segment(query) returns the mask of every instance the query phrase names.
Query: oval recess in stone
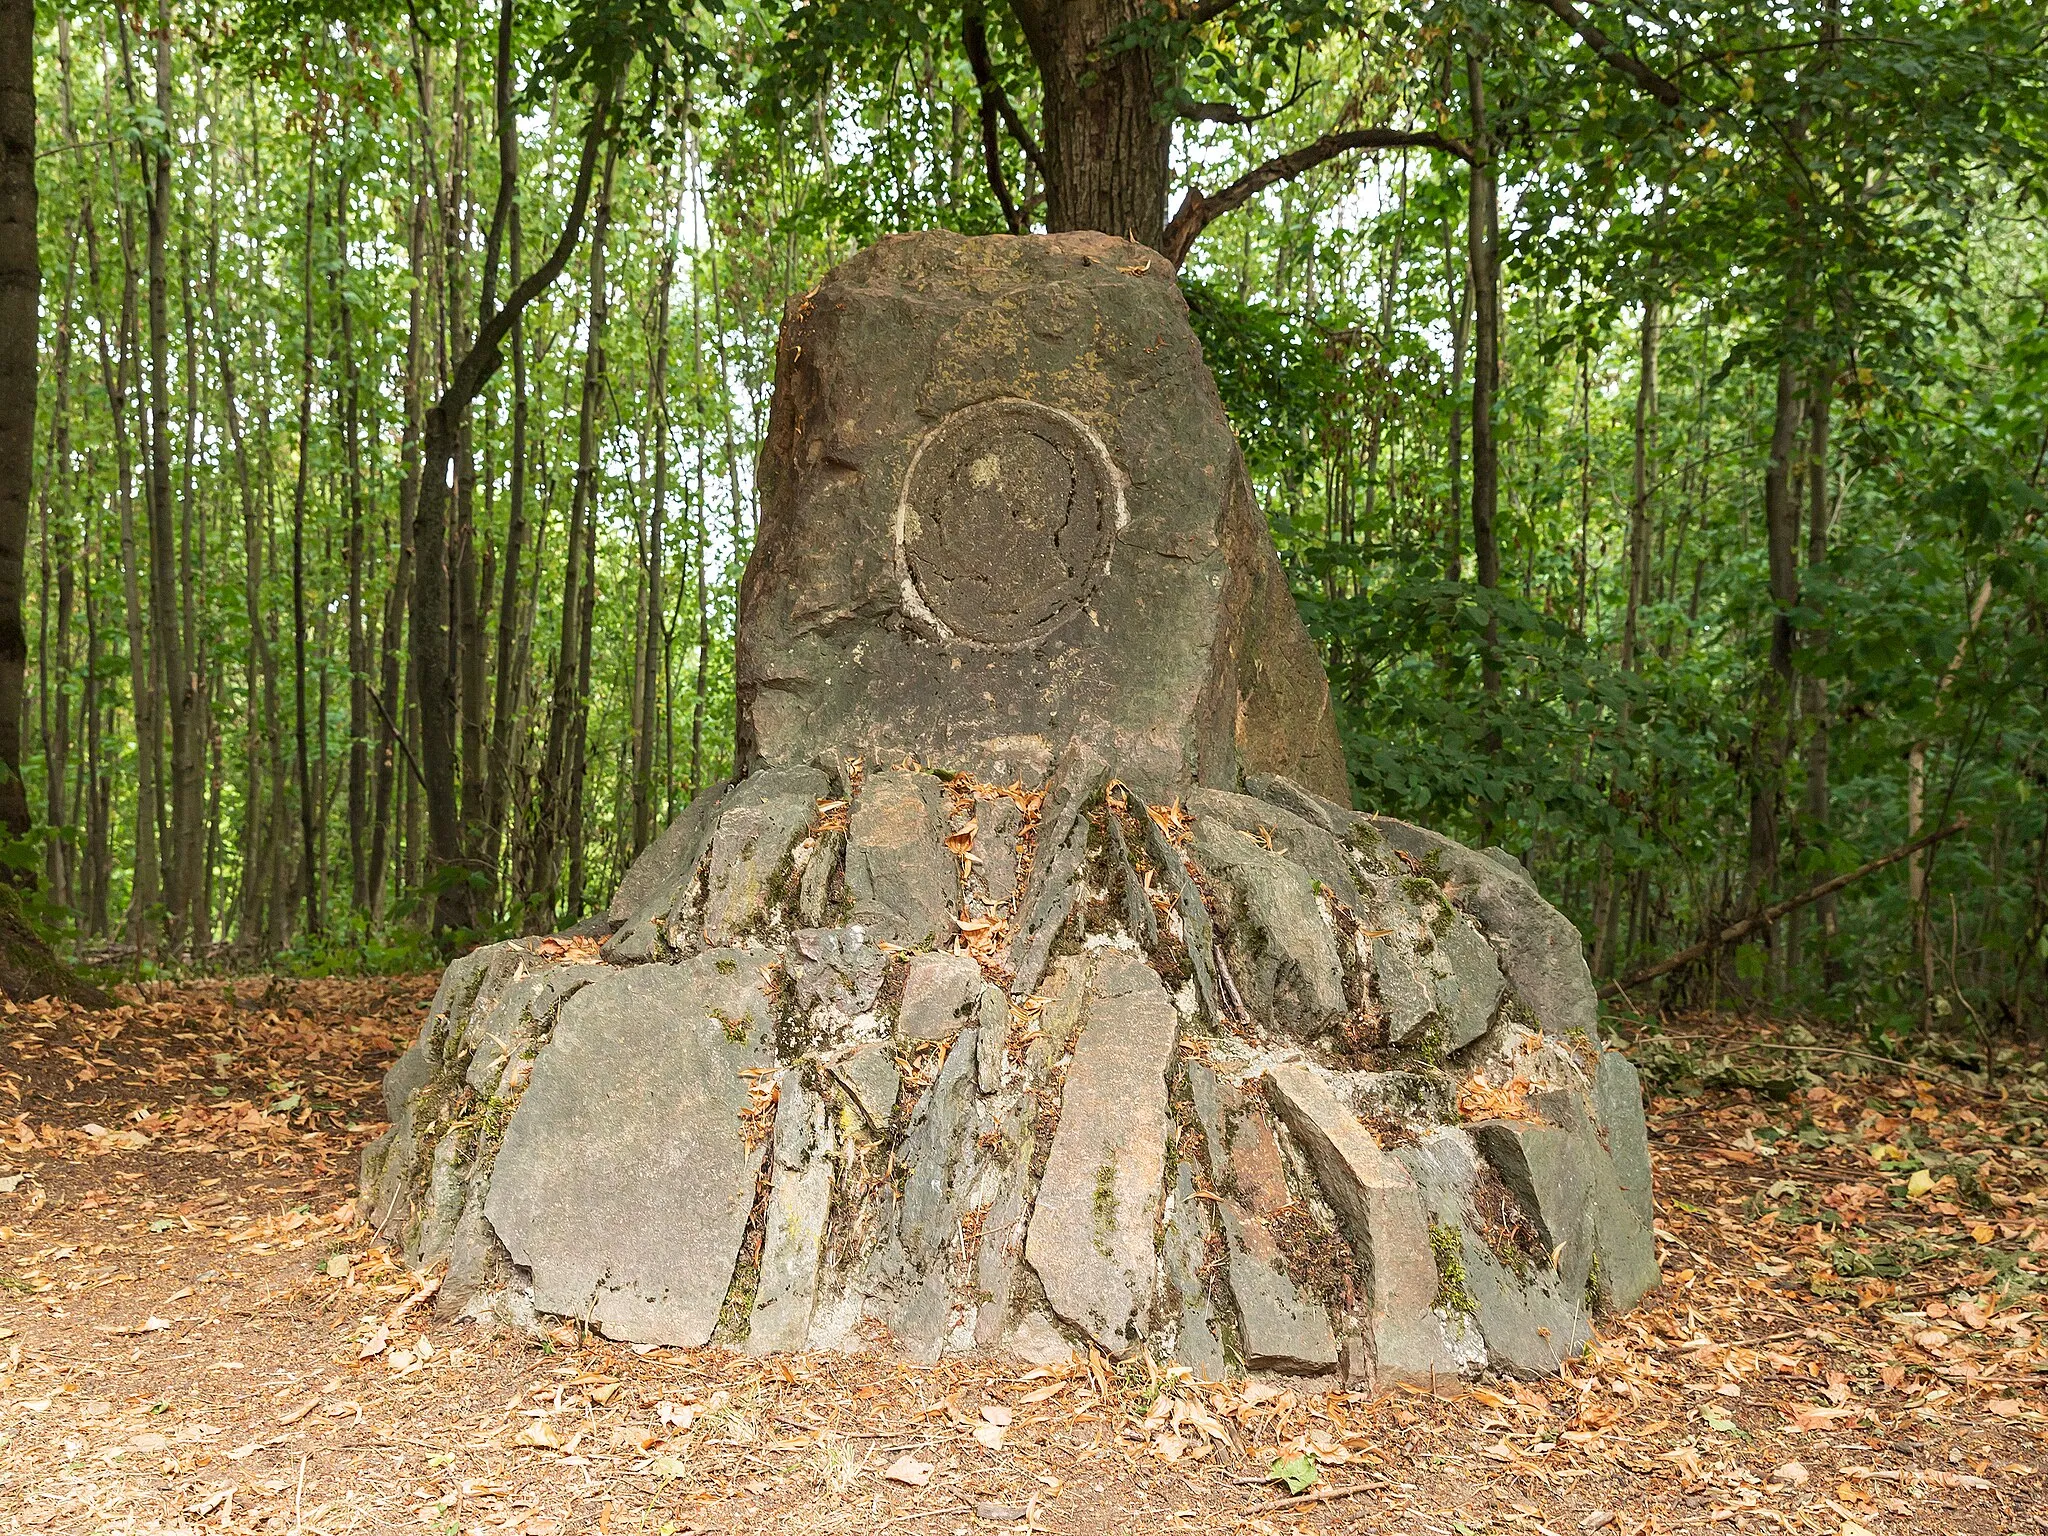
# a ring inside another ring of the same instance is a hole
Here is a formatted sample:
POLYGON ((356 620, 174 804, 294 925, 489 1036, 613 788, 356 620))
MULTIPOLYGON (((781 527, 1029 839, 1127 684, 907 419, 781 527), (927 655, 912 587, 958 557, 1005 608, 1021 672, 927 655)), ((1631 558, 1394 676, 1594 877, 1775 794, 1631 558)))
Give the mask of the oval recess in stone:
POLYGON ((1042 639, 1083 608, 1106 566, 1123 510, 1120 481, 1098 434, 1065 411, 1019 399, 1000 399, 967 406, 948 415, 925 434, 911 459, 895 522, 896 555, 906 611, 940 638, 988 648, 1015 649, 1042 639))

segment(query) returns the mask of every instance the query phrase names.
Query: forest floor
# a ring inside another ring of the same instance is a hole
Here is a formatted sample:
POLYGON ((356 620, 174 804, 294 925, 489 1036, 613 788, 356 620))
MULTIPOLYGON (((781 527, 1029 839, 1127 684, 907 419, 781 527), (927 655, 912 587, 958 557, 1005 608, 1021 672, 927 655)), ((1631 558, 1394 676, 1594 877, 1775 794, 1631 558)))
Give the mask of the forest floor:
POLYGON ((1956 1069, 1902 1070, 1790 1025, 1680 1018, 1638 1048, 1664 1084, 1652 1112, 1665 1284, 1555 1379, 1475 1384, 1454 1398, 1203 1387, 1137 1364, 1092 1362, 1058 1374, 977 1358, 926 1369, 868 1359, 769 1359, 616 1345, 563 1330, 543 1344, 433 1320, 427 1292, 354 1217, 355 1154, 379 1126, 378 1075, 419 1023, 424 979, 163 985, 111 1013, 36 1006, 0 1014, 0 1528, 36 1531, 610 1532, 1371 1531, 1562 1536, 1591 1531, 2048 1532, 2048 1080, 2012 1068, 1989 1095, 1956 1069), (1269 1477, 1276 1460, 1314 1479, 1304 1502, 1269 1477))

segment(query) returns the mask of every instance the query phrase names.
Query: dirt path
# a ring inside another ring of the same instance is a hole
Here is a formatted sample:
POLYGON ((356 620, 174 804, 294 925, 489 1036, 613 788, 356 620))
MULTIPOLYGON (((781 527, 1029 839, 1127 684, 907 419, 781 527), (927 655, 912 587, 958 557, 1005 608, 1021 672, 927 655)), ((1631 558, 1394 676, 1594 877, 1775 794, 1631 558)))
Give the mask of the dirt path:
MULTIPOLYGON (((1697 1528, 1831 1533, 2048 1531, 2048 1108, 2016 1091, 2003 1103, 1830 1054, 1806 1037, 1744 1036, 1709 1080, 1657 1100, 1653 1117, 1665 1286, 1558 1380, 1483 1383, 1456 1399, 1197 1388, 1132 1361, 1046 1375, 983 1359, 921 1370, 885 1362, 632 1349, 562 1331, 543 1345, 436 1321, 422 1288, 353 1217, 354 1155, 379 1126, 378 1074, 418 1023, 425 981, 250 981, 166 987, 113 1014, 7 1009, 0 1032, 0 1529, 63 1531, 859 1532, 1343 1530, 1551 1535, 1697 1528), (1291 1461, 1327 1499, 1281 1507, 1274 1462, 1291 1461)), ((1680 1066, 1729 1045, 1694 1023, 1680 1066)))

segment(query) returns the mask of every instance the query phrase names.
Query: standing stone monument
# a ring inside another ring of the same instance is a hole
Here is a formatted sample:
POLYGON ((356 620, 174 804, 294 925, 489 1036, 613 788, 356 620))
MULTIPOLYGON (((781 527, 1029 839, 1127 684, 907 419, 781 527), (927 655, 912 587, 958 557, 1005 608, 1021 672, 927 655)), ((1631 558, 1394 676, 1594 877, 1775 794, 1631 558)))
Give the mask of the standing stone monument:
POLYGON ((787 310, 737 645, 740 777, 698 797, 628 871, 604 919, 563 938, 489 945, 450 966, 418 1040, 385 1079, 391 1127, 364 1155, 367 1215, 419 1264, 446 1264, 441 1305, 517 1320, 559 1315, 623 1340, 768 1350, 888 1350, 921 1360, 982 1347, 1043 1359, 1090 1347, 1176 1356, 1207 1379, 1242 1371, 1392 1382, 1548 1371, 1656 1283, 1646 1134, 1636 1073, 1602 1038, 1578 936, 1511 859, 1352 808, 1323 672, 1299 619, 1171 273, 1153 252, 1100 235, 978 239, 931 233, 887 239, 839 268, 787 310))

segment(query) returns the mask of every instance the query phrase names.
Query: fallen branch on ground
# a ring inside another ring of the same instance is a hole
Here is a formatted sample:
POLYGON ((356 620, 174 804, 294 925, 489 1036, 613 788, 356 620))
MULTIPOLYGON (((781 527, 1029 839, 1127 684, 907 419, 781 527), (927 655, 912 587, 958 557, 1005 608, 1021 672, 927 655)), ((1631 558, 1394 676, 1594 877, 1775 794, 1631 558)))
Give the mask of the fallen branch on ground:
POLYGON ((1617 994, 1626 988, 1660 977, 1708 955, 1713 949, 1729 945, 1797 910, 1893 864, 1934 843, 1967 828, 1969 818, 1959 818, 1946 827, 1930 832, 1854 869, 1820 883, 1803 892, 1724 927, 1712 937, 1607 984, 1600 989, 1601 997, 1617 994))

